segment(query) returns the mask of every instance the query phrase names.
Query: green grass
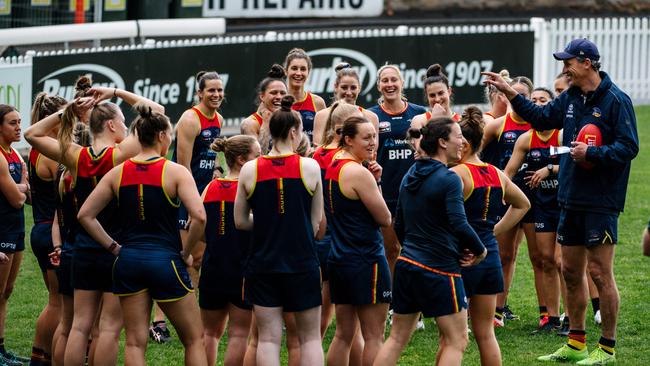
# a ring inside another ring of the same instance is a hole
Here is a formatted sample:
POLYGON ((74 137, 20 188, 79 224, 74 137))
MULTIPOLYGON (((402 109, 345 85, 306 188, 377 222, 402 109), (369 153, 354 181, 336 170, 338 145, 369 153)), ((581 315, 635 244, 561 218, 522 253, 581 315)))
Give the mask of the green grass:
MULTIPOLYGON (((646 183, 650 173, 650 106, 637 108, 637 118, 641 149, 639 156, 634 161, 628 191, 626 210, 619 219, 619 242, 615 264, 615 268, 621 300, 617 347, 619 365, 650 365, 650 311, 650 294, 648 290, 650 259, 641 256, 640 237, 650 215, 650 186, 646 183)), ((536 356, 554 351, 564 340, 554 335, 540 336, 530 336, 537 323, 537 307, 532 272, 525 245, 521 246, 516 274, 509 301, 515 312, 521 316, 521 320, 507 323, 507 328, 497 329, 497 336, 502 350, 504 365, 523 365, 534 364, 536 356)), ((31 347, 35 321, 46 300, 46 291, 34 256, 28 248, 10 303, 6 327, 6 347, 28 356, 31 347)), ((416 333, 401 358, 400 365, 428 365, 434 363, 437 346, 437 331, 432 322, 426 321, 426 330, 416 333)), ((168 364, 173 365, 182 364, 183 350, 178 338, 174 335, 174 340, 166 345, 150 344, 147 353, 148 364, 155 365, 168 364)), ((464 365, 480 365, 477 347, 470 335, 470 343, 464 359, 464 365)), ((592 348, 598 340, 599 330, 593 323, 593 318, 588 316, 588 343, 592 348)), ((324 348, 328 346, 334 331, 331 326, 324 348)), ((31 227, 31 213, 28 207, 26 214, 28 218, 28 233, 31 227)), ((221 357, 224 349, 223 345, 220 350, 221 357)), ((283 358, 286 365, 286 353, 283 358)), ((589 308, 587 314, 592 314, 589 308)))

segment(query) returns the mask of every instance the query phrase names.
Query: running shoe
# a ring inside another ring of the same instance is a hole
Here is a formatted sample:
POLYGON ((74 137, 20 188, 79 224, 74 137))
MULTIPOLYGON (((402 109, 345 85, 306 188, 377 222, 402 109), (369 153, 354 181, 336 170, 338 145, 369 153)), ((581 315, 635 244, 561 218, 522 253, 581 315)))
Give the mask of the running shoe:
POLYGON ((494 327, 504 327, 505 325, 504 320, 499 318, 495 316, 493 321, 494 327))
POLYGON ((536 359, 539 361, 546 362, 576 362, 586 359, 590 356, 586 347, 580 351, 570 347, 566 344, 565 344, 553 353, 548 355, 540 356, 536 359))
POLYGON ((423 320, 424 319, 420 318, 417 323, 416 327, 416 331, 424 330, 425 329, 425 325, 423 320))
POLYGON ((389 309, 387 317, 388 319, 387 318, 388 322, 388 325, 389 327, 392 326, 393 318, 392 320, 393 314, 393 309, 389 309))
POLYGON ((569 334, 570 330, 570 326, 569 322, 563 321, 562 324, 556 333, 558 336, 567 337, 569 334))
POLYGON ((576 363, 578 365, 601 365, 612 364, 616 363, 615 355, 607 353, 598 346, 596 349, 589 354, 588 358, 582 360, 576 363))
POLYGON ((546 314, 545 316, 541 317, 538 326, 538 328, 540 328, 547 324, 549 322, 549 318, 546 314))
POLYGON ((151 339, 160 344, 165 343, 171 340, 171 335, 169 331, 166 326, 156 325, 157 326, 152 325, 149 329, 149 334, 151 339))
POLYGON ((28 357, 26 357, 20 356, 8 350, 5 350, 3 354, 4 358, 10 361, 14 362, 18 362, 21 364, 28 362, 32 359, 28 357))
POLYGON ((0 365, 13 366, 23 366, 26 361, 21 361, 16 358, 12 357, 16 355, 10 354, 4 353, 6 354, 0 354, 0 365))
POLYGON ((541 325, 540 325, 537 329, 530 334, 534 335, 543 334, 548 334, 559 329, 558 325, 554 324, 549 321, 548 321, 541 325))
POLYGON ((518 320, 520 319, 519 316, 514 314, 509 307, 509 305, 505 305, 503 309, 504 319, 509 321, 514 320, 518 320))
POLYGON ((602 321, 601 315, 601 311, 599 309, 595 314, 594 316, 594 320, 595 324, 600 325, 601 325, 602 321))

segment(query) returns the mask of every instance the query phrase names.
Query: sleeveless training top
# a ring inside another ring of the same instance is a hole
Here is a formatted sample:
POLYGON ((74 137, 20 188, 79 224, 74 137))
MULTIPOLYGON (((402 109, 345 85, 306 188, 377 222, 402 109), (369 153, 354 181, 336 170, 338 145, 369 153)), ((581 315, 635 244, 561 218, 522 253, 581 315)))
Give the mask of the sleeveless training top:
MULTIPOLYGON (((550 157, 550 146, 561 146, 560 135, 560 131, 556 129, 547 140, 543 140, 537 131, 533 130, 531 134, 531 138, 529 144, 529 152, 526 157, 525 171, 536 171, 542 168, 546 168, 550 164, 559 165, 559 156, 550 157)), ((550 174, 546 179, 542 180, 537 188, 533 190, 533 204, 544 208, 553 209, 558 209, 559 205, 557 201, 557 197, 559 185, 557 175, 550 174)))
POLYGON ((32 209, 34 224, 47 223, 51 224, 54 218, 54 214, 56 209, 56 197, 57 183, 55 179, 51 179, 47 180, 40 177, 37 172, 38 163, 43 155, 36 150, 32 148, 29 154, 29 179, 31 190, 32 209))
MULTIPOLYGON (((328 148, 321 146, 316 149, 312 158, 317 161, 321 169, 321 180, 324 184, 327 169, 331 164, 335 155, 339 152, 339 148, 328 148)), ((332 243, 330 227, 329 223, 328 223, 326 231, 322 240, 317 240, 315 244, 319 247, 331 247, 331 243, 332 243)), ((326 191, 324 186, 323 191, 324 199, 326 199, 326 191)))
POLYGON ((301 170, 301 157, 296 154, 281 156, 263 156, 255 160, 256 170, 256 180, 248 196, 248 201, 255 217, 253 229, 253 240, 251 252, 246 267, 246 273, 256 274, 265 273, 290 273, 307 272, 319 267, 315 248, 313 228, 311 222, 311 207, 313 192, 307 188, 301 170))
POLYGON ((402 178, 414 162, 413 151, 408 145, 406 139, 407 132, 410 127, 412 118, 420 114, 426 113, 426 109, 422 106, 410 103, 406 103, 405 107, 401 112, 394 114, 386 111, 382 105, 377 105, 368 109, 378 116, 379 124, 378 123, 379 141, 377 153, 377 162, 383 167, 382 180, 382 194, 388 206, 394 214, 402 178))
POLYGON ((373 263, 384 256, 383 238, 379 226, 360 199, 351 199, 345 196, 340 185, 341 170, 348 164, 360 164, 351 159, 335 159, 327 170, 324 185, 325 199, 325 208, 328 224, 331 229, 332 241, 332 248, 330 254, 329 261, 339 264, 373 263))
MULTIPOLYGON (((103 149, 96 155, 91 147, 83 147, 80 151, 77 157, 76 170, 76 176, 73 177, 73 192, 76 203, 78 209, 83 206, 85 201, 91 193, 103 176, 114 167, 114 147, 107 147, 103 149)), ((97 218, 108 234, 114 237, 119 233, 118 217, 115 213, 116 207, 116 201, 114 198, 100 213, 97 218)), ((75 248, 104 249, 79 225, 77 235, 75 239, 75 248)))
POLYGON ((311 142, 313 135, 314 119, 316 112, 316 108, 313 96, 311 92, 306 92, 304 99, 300 101, 296 101, 292 106, 292 110, 296 110, 300 113, 303 125, 303 130, 309 137, 311 142))
POLYGON ((476 165, 476 164, 465 163, 460 165, 469 171, 472 182, 472 189, 470 193, 464 197, 464 204, 468 222, 479 236, 484 245, 488 251, 487 257, 478 265, 482 268, 501 267, 497 241, 493 233, 494 225, 498 222, 498 218, 502 212, 502 202, 505 194, 500 177, 495 167, 489 164, 476 165))
POLYGON ((261 115, 257 112, 255 112, 248 117, 251 118, 257 121, 260 127, 261 127, 263 123, 263 119, 261 115))
POLYGON ((168 161, 160 156, 146 161, 128 160, 122 163, 117 198, 119 208, 116 213, 119 217, 122 230, 122 240, 120 244, 127 250, 138 250, 147 251, 148 255, 159 253, 169 255, 178 255, 182 249, 182 244, 177 224, 179 202, 177 198, 172 199, 165 190, 163 185, 165 169, 168 161))
MULTIPOLYGON (((202 192, 207 185, 212 180, 215 163, 216 152, 210 150, 210 146, 215 139, 220 136, 221 129, 220 120, 220 115, 217 111, 212 118, 206 116, 195 106, 190 109, 195 112, 199 119, 201 128, 200 132, 195 138, 193 145, 190 163, 190 170, 195 181, 199 192, 202 192)), ((177 157, 177 151, 175 148, 172 158, 172 162, 178 162, 177 157)))
POLYGON ((206 248, 203 260, 203 266, 212 268, 233 277, 242 277, 246 257, 250 250, 250 232, 236 229, 234 221, 234 205, 238 184, 238 180, 219 178, 209 183, 203 202, 207 216, 207 223, 205 229, 206 248))
POLYGON ((504 170, 513 152, 516 141, 521 135, 531 129, 531 125, 526 121, 516 122, 512 116, 513 112, 507 114, 496 139, 486 146, 483 160, 495 166, 501 170, 504 170))
MULTIPOLYGON (((21 234, 25 232, 24 212, 23 207, 19 208, 14 208, 7 199, 4 194, 0 193, 0 239, 7 237, 21 234)), ((8 167, 9 173, 14 183, 19 184, 22 177, 22 160, 16 151, 16 150, 10 147, 8 151, 1 147, 0 146, 0 151, 8 163, 8 167)))

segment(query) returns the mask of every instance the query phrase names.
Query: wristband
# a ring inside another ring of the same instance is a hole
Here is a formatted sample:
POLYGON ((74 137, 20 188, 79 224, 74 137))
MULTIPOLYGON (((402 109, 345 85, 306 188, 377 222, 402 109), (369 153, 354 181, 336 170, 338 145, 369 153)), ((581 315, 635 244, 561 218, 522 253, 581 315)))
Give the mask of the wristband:
POLYGON ((119 245, 114 239, 108 248, 108 251, 111 253, 113 253, 115 248, 119 245))

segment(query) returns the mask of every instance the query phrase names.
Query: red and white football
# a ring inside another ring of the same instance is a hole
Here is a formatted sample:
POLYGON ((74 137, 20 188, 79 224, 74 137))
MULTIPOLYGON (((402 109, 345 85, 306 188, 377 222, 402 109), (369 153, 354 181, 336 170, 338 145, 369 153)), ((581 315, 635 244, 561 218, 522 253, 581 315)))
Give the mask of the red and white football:
MULTIPOLYGON (((587 124, 581 128, 576 139, 577 142, 582 142, 590 146, 602 146, 602 135, 599 127, 593 124, 587 124)), ((586 161, 577 164, 584 169, 592 169, 595 165, 594 163, 586 161)))

